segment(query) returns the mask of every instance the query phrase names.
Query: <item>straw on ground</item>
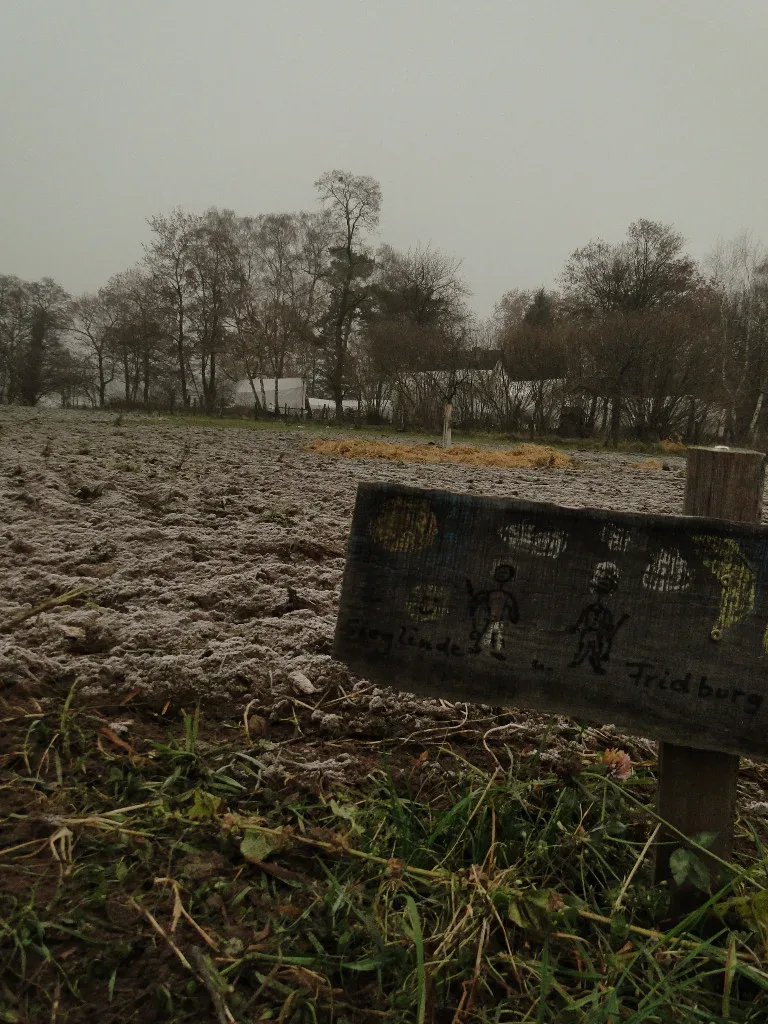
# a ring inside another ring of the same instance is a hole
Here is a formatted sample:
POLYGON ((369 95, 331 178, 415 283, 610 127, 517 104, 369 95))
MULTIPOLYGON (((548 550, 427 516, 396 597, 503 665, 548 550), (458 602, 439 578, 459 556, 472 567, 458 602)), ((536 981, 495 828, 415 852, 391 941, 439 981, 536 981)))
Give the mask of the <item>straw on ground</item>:
POLYGON ((350 438, 319 439, 312 442, 308 448, 319 453, 348 458, 375 458, 399 462, 403 461, 419 463, 454 463, 482 467, 511 468, 552 468, 563 469, 571 465, 571 459, 566 455, 548 446, 532 444, 521 444, 511 448, 492 448, 468 444, 456 445, 447 450, 434 444, 399 442, 389 442, 350 438))

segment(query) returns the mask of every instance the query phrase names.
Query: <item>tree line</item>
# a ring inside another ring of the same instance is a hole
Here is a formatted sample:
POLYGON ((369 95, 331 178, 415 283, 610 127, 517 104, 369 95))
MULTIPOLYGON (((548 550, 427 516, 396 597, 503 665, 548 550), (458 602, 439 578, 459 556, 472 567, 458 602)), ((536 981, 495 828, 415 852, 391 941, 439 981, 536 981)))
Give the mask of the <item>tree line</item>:
POLYGON ((434 427, 453 418, 467 428, 604 436, 615 443, 623 432, 646 441, 678 435, 694 442, 716 433, 730 443, 754 442, 768 432, 768 254, 747 237, 720 246, 701 264, 687 254, 685 239, 670 225, 638 219, 619 242, 591 241, 568 257, 555 289, 509 290, 486 321, 473 314, 458 261, 427 246, 403 252, 374 243, 383 198, 375 179, 333 169, 316 180, 317 206, 313 211, 245 216, 214 208, 197 215, 179 209, 149 219, 150 236, 139 264, 109 279, 98 292, 72 297, 52 279, 30 282, 0 274, 0 402, 33 405, 53 395, 65 405, 79 400, 102 407, 118 402, 130 408, 201 409, 211 414, 232 404, 235 382, 247 380, 254 409, 281 408, 275 382, 290 375, 306 379, 310 393, 329 399, 342 419, 345 397, 358 400, 360 413, 372 421, 391 418, 401 427, 434 427))

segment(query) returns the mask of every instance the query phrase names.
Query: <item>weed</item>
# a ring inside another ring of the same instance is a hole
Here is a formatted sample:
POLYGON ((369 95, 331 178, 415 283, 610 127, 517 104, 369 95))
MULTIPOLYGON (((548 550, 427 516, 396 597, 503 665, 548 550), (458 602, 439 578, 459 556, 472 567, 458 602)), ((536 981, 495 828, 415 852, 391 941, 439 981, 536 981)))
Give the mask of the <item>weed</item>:
POLYGON ((283 500, 272 504, 265 507, 261 514, 262 521, 275 523, 279 525, 290 525, 301 512, 301 508, 296 502, 283 500))
MULTIPOLYGON (((433 772, 390 773, 384 747, 380 767, 346 786, 268 792, 260 783, 260 746, 245 755, 231 723, 214 723, 200 706, 171 718, 135 701, 130 738, 109 733, 118 705, 88 705, 74 684, 68 692, 40 700, 5 693, 0 708, 7 743, 0 800, 7 835, 0 853, 4 881, 0 900, 0 1020, 105 1021, 280 1020, 294 1024, 387 1021, 409 1024, 575 1022, 582 1024, 711 1021, 758 1024, 768 1011, 768 972, 763 968, 768 915, 764 840, 754 827, 745 830, 727 883, 697 912, 673 927, 665 926, 667 889, 652 886, 647 862, 651 836, 660 823, 652 805, 654 779, 637 763, 631 776, 613 776, 614 762, 572 753, 566 768, 519 755, 489 771, 471 760, 471 750, 441 743, 433 772)), ((680 877, 697 880, 696 850, 674 859, 680 877)))

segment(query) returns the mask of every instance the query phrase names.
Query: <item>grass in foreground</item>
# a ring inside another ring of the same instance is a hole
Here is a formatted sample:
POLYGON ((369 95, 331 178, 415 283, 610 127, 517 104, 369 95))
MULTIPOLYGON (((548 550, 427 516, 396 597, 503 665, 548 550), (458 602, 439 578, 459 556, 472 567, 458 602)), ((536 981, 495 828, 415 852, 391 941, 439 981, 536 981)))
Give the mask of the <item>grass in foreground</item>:
POLYGON ((0 705, 5 742, 0 807, 6 836, 0 854, 0 1020, 6 1022, 236 1022, 273 1021, 310 1024, 382 1021, 421 1024, 715 1022, 764 1022, 767 1012, 765 851, 753 830, 729 888, 675 928, 663 928, 666 892, 649 886, 645 859, 652 828, 654 782, 643 766, 623 783, 609 776, 609 766, 575 754, 554 772, 533 753, 525 758, 484 740, 494 771, 472 764, 456 736, 434 737, 430 745, 380 742, 371 770, 345 785, 289 783, 272 789, 264 754, 297 742, 319 745, 298 733, 296 720, 282 722, 282 739, 252 739, 242 724, 150 704, 90 705, 72 693, 42 700, 9 693, 0 705))

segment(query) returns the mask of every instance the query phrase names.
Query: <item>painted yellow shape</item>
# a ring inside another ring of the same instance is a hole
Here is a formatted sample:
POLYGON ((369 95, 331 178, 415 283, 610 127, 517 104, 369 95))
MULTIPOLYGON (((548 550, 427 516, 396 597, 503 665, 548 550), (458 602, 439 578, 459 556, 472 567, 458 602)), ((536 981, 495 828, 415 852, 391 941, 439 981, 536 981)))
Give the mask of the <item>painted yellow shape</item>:
POLYGON ((736 540, 706 535, 697 535, 692 538, 696 544, 704 564, 715 576, 722 585, 718 618, 711 632, 712 639, 717 640, 721 639, 725 631, 744 619, 754 608, 756 592, 756 577, 754 569, 744 555, 736 540))
POLYGON ((448 599, 449 593, 447 588, 424 585, 417 585, 412 590, 406 603, 406 609, 413 620, 423 622, 432 621, 444 617, 448 611, 448 599))
POLYGON ((437 520, 427 501, 419 499, 394 498, 388 501, 374 521, 372 529, 373 536, 385 549, 393 553, 409 553, 424 549, 432 544, 437 536, 437 520))

